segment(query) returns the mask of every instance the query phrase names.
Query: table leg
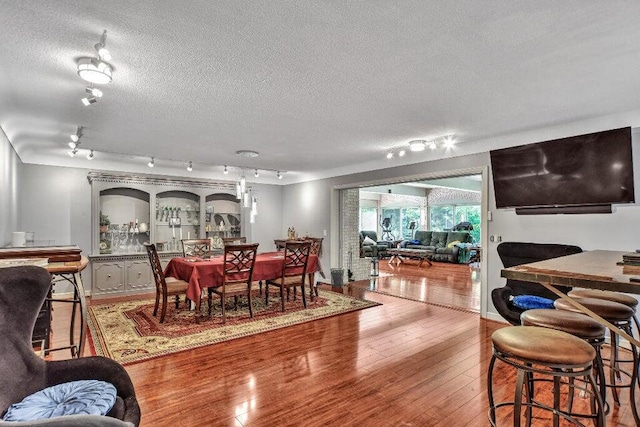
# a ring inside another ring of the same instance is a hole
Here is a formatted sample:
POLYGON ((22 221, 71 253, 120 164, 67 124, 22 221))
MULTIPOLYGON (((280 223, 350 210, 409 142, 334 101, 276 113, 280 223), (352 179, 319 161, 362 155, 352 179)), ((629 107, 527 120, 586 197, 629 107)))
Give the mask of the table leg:
MULTIPOLYGON (((73 274, 75 286, 74 294, 76 294, 79 301, 80 309, 80 337, 77 349, 77 357, 81 357, 83 356, 86 340, 87 318, 87 306, 85 296, 85 292, 80 272, 78 272, 73 274)), ((72 314, 72 332, 73 330, 74 317, 72 314)), ((75 314, 75 303, 74 305, 73 313, 75 314)))

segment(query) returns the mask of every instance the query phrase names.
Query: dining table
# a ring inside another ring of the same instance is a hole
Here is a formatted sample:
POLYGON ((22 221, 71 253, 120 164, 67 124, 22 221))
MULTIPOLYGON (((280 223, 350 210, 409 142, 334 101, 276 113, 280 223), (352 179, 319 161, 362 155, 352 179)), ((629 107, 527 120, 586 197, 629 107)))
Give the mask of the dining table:
POLYGON ((634 344, 640 347, 640 341, 623 331, 584 306, 576 299, 570 297, 556 288, 556 286, 563 286, 606 290, 640 295, 640 266, 623 265, 623 256, 630 251, 592 250, 542 261, 515 266, 501 270, 501 276, 505 278, 539 283, 581 311, 634 344))
MULTIPOLYGON (((224 255, 216 255, 208 258, 192 257, 182 257, 172 258, 167 265, 164 272, 165 277, 173 277, 189 283, 186 292, 187 298, 194 302, 197 310, 199 310, 202 292, 208 288, 221 286, 223 282, 223 273, 224 255)), ((284 263, 284 252, 266 252, 257 254, 253 271, 252 281, 265 281, 281 277, 284 263)), ((318 270, 318 256, 310 254, 308 261, 306 273, 309 277, 309 283, 312 283, 314 273, 318 270)))

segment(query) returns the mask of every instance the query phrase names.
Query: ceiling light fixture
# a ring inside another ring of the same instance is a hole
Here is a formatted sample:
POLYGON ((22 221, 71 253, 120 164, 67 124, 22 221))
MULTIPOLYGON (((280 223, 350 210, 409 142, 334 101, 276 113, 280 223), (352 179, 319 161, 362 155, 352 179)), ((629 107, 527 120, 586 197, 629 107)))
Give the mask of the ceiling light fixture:
POLYGON ((452 134, 448 136, 443 139, 443 144, 444 148, 448 149, 452 148, 455 144, 455 140, 452 134))
POLYGON ((74 148, 68 152, 69 156, 74 158, 77 153, 78 152, 77 148, 74 148))
POLYGON ((406 150, 402 149, 398 152, 399 157, 403 157, 406 153, 406 150))
POLYGON ((435 142, 433 141, 431 141, 430 144, 430 148, 431 150, 435 150, 437 147, 435 142))
POLYGON ((99 98, 103 96, 103 92, 99 89, 98 88, 94 88, 92 84, 90 87, 85 88, 85 92, 97 98, 99 98))
POLYGON ((87 154, 87 159, 90 160, 92 160, 94 157, 94 152, 92 149, 88 155, 87 154))
POLYGON ((258 169, 255 169, 254 175, 257 179, 259 177, 259 173, 258 169))
POLYGON ((72 141, 68 143, 68 146, 72 149, 76 149, 79 143, 80 142, 76 142, 72 141))
POLYGON ((277 178, 281 180, 283 178, 281 173, 279 172, 281 171, 277 171, 277 175, 276 173, 277 178))
POLYGON ((148 164, 149 167, 152 168, 153 168, 155 164, 154 157, 151 157, 151 159, 148 164))
POLYGON ((107 32, 105 29, 100 40, 100 42, 94 45, 99 57, 104 60, 108 61, 112 59, 110 52, 106 49, 106 44, 107 32))
POLYGON ((388 152, 386 156, 387 159, 391 159, 393 158, 393 154, 392 152, 388 152))
POLYGON ((89 106, 97 102, 97 98, 93 96, 87 96, 81 100, 84 106, 89 106))
POLYGON ((229 173, 228 171, 228 167, 225 165, 224 164, 224 168, 223 172, 225 175, 229 173))
POLYGON ((80 138, 81 138, 83 134, 82 132, 83 128, 82 126, 78 126, 75 134, 71 134, 71 136, 70 137, 73 142, 78 142, 80 138))
POLYGON ((109 84, 112 80, 112 73, 113 71, 111 65, 99 59, 88 57, 83 57, 78 60, 77 73, 84 80, 96 84, 109 84))
POLYGON ((238 150, 237 152, 236 150, 236 155, 243 157, 252 158, 258 157, 259 155, 260 154, 256 151, 250 150, 238 150))
POLYGON ((426 150, 425 149, 425 141, 423 140, 414 140, 409 142, 409 145, 410 151, 414 152, 418 152, 426 150))
POLYGON ((191 172, 193 170, 192 161, 189 161, 188 164, 187 169, 186 167, 187 171, 191 172))

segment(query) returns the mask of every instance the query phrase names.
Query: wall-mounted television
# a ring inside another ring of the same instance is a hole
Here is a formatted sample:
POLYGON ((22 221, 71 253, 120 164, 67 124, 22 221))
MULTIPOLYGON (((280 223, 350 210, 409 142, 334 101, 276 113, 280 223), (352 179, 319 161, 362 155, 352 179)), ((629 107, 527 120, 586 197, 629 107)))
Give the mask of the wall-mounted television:
POLYGON ((497 208, 522 208, 517 213, 534 213, 534 208, 542 209, 541 213, 557 213, 548 209, 565 208, 574 213, 598 211, 598 207, 607 207, 611 212, 611 204, 634 203, 634 187, 631 136, 631 127, 617 129, 501 149, 490 151, 491 164, 496 204, 497 208))

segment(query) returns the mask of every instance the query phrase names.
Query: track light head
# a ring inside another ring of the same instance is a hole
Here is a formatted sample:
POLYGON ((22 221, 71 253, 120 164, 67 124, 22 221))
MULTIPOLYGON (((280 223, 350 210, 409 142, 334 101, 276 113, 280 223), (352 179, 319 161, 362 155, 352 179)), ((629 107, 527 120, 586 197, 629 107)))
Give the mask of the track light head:
POLYGON ((151 159, 148 163, 148 166, 151 168, 153 168, 155 164, 154 157, 151 157, 151 159))
POLYGON ((79 142, 76 142, 72 141, 68 143, 69 147, 73 150, 74 149, 76 149, 79 144, 79 142))
POLYGON ((223 173, 225 174, 225 175, 229 173, 228 170, 228 169, 227 165, 224 165, 223 173))
POLYGON ((387 159, 391 159, 393 158, 393 154, 392 152, 388 152, 386 156, 387 159))
POLYGON ((94 45, 94 47, 97 52, 99 57, 104 60, 108 61, 112 59, 110 52, 106 49, 106 44, 107 32, 105 29, 104 31, 99 42, 94 45))
POLYGON ((278 179, 282 179, 282 175, 279 170, 278 172, 277 170, 277 174, 276 175, 278 179))
POLYGON ((258 169, 255 169, 254 175, 257 179, 259 177, 259 173, 258 169))
POLYGON ((78 152, 77 148, 74 148, 68 152, 69 156, 74 158, 77 153, 78 152))
POLYGON ((99 98, 103 96, 103 92, 99 89, 92 86, 85 88, 85 91, 89 94, 94 97, 99 98))
POLYGON ((88 160, 92 160, 94 157, 94 152, 92 149, 88 155, 87 153, 87 158, 88 160))
POLYGON ((187 169, 186 167, 187 171, 191 172, 193 170, 192 161, 189 161, 188 164, 187 169))
POLYGON ((86 106, 89 106, 97 102, 97 98, 93 96, 88 96, 82 99, 82 103, 86 106))

